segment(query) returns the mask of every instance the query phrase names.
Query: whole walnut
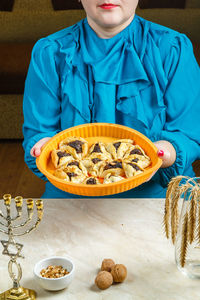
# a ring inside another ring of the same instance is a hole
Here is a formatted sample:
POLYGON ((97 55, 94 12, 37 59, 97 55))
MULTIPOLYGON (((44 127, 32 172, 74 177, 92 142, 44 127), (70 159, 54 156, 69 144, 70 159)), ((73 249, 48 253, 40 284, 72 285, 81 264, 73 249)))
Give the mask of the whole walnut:
POLYGON ((113 281, 116 282, 118 282, 119 283, 124 281, 127 276, 127 271, 126 267, 122 264, 118 264, 114 265, 111 269, 111 273, 113 277, 113 281))
POLYGON ((111 259, 105 259, 102 261, 101 270, 102 271, 106 271, 111 272, 111 268, 115 265, 115 262, 111 259))
POLYGON ((112 285, 113 281, 113 278, 110 272, 104 271, 100 271, 97 276, 95 280, 95 284, 96 284, 98 288, 103 290, 108 288, 112 285))

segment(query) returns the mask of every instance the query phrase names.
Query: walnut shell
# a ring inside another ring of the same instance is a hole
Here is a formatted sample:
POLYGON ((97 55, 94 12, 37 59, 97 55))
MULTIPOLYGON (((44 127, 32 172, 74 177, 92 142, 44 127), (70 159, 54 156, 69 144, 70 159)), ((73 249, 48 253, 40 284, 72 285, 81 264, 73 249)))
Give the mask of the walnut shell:
POLYGON ((104 290, 108 288, 112 285, 113 281, 113 278, 110 272, 104 271, 100 271, 96 277, 95 279, 95 283, 99 289, 100 289, 104 290))
POLYGON ((127 276, 127 271, 126 267, 122 264, 118 264, 114 265, 111 269, 111 273, 113 277, 113 281, 116 282, 118 282, 119 283, 124 281, 127 276))
POLYGON ((115 264, 115 262, 111 259, 105 259, 102 261, 101 270, 102 271, 106 271, 111 272, 112 265, 113 267, 115 264))

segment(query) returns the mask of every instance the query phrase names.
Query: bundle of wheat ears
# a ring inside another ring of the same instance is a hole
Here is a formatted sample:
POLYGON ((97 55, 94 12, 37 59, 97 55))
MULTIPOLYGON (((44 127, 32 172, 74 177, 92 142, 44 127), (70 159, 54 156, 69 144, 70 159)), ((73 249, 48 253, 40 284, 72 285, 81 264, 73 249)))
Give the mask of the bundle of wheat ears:
POLYGON ((165 230, 166 237, 169 238, 171 232, 172 243, 174 244, 177 236, 179 221, 179 214, 178 203, 180 198, 183 193, 190 189, 190 193, 188 199, 186 209, 182 218, 181 219, 182 224, 180 224, 181 228, 181 241, 179 249, 179 262, 182 268, 184 267, 186 260, 186 256, 189 243, 190 245, 195 240, 197 240, 200 246, 200 207, 199 203, 200 197, 200 189, 198 183, 191 178, 184 176, 179 176, 172 178, 169 184, 166 195, 164 218, 163 222, 165 230), (189 178, 191 180, 188 182, 189 178))

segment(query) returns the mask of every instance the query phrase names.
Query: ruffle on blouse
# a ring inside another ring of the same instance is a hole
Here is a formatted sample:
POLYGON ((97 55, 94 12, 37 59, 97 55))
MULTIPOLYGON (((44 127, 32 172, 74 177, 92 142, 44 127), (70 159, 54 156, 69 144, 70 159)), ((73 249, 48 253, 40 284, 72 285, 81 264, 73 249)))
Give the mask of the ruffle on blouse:
MULTIPOLYGON (((116 89, 115 100, 116 98, 116 109, 122 113, 127 114, 143 123, 146 128, 150 126, 145 110, 145 104, 141 96, 141 91, 151 86, 151 82, 137 52, 136 51, 132 42, 128 41, 124 34, 114 43, 112 48, 105 54, 96 58, 91 56, 87 48, 88 46, 84 36, 83 23, 80 22, 73 27, 66 37, 66 43, 61 45, 60 53, 65 56, 65 63, 61 72, 62 76, 61 82, 62 92, 66 97, 72 106, 76 109, 86 122, 98 121, 103 121, 91 117, 93 105, 89 85, 93 84, 93 88, 98 87, 97 83, 106 84, 105 89, 115 85, 116 89), (92 69, 92 80, 88 78, 90 74, 92 69)), ((104 122, 112 122, 110 114, 107 121, 104 111, 100 112, 105 105, 103 102, 107 101, 107 106, 109 100, 102 97, 95 106, 95 110, 94 115, 98 116, 102 115, 104 122)), ((155 118, 164 108, 163 103, 156 103, 155 118)), ((99 90, 98 94, 102 94, 99 90)))
POLYGON ((83 100, 88 97, 87 85, 87 81, 81 74, 78 70, 76 70, 74 59, 75 58, 75 54, 78 50, 78 31, 77 33, 78 27, 76 23, 71 31, 69 31, 65 37, 65 42, 60 41, 60 56, 64 55, 64 62, 61 66, 61 87, 62 95, 68 95, 68 100, 75 110, 77 110, 81 116, 85 119, 86 122, 89 122, 90 116, 90 110, 83 100), (77 74, 78 73, 78 77, 77 74))
POLYGON ((149 124, 148 125, 148 120, 145 111, 145 105, 141 98, 140 93, 141 90, 146 88, 151 85, 150 83, 146 81, 145 82, 139 81, 140 82, 135 81, 137 82, 131 82, 126 84, 120 85, 119 85, 117 93, 117 98, 116 109, 121 112, 125 114, 129 115, 135 119, 136 119, 143 123, 143 125, 147 128, 149 124))

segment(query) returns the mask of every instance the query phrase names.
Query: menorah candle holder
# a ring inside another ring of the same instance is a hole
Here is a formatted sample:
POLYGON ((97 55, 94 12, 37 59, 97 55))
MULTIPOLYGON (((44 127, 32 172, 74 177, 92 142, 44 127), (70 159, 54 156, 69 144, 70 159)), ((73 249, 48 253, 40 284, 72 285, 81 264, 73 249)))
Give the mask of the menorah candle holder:
POLYGON ((0 231, 8 236, 8 240, 0 240, 3 246, 3 250, 2 254, 9 256, 10 260, 8 264, 8 271, 11 278, 13 282, 13 287, 7 291, 0 294, 0 300, 31 300, 36 299, 36 295, 35 291, 25 288, 20 285, 20 281, 22 277, 22 269, 20 265, 17 261, 18 258, 25 258, 21 253, 22 247, 23 249, 23 244, 16 242, 14 238, 17 236, 21 236, 27 234, 33 230, 38 226, 42 219, 43 213, 43 204, 42 200, 37 200, 35 201, 31 199, 23 200, 23 197, 19 196, 15 197, 14 200, 15 205, 11 207, 12 199, 11 194, 5 194, 0 202, 4 200, 5 213, 0 210, 0 231), (26 212, 25 219, 22 218, 22 210, 23 206, 26 212), (37 217, 35 221, 33 221, 34 214, 36 214, 37 209, 37 217), (15 266, 17 275, 13 270, 14 265, 15 266), (34 210, 34 202, 36 206, 36 210, 34 210))

